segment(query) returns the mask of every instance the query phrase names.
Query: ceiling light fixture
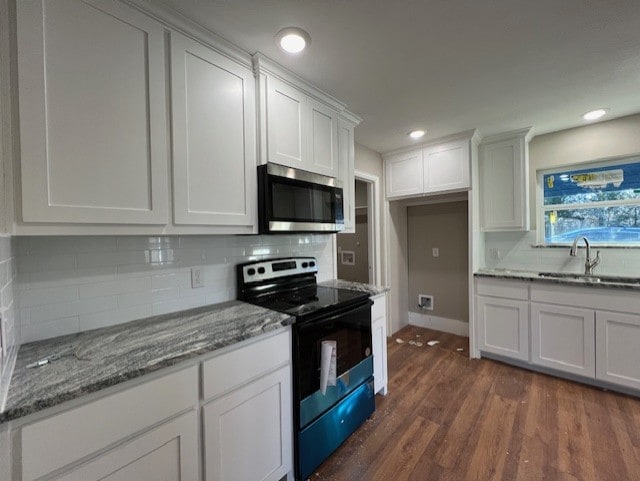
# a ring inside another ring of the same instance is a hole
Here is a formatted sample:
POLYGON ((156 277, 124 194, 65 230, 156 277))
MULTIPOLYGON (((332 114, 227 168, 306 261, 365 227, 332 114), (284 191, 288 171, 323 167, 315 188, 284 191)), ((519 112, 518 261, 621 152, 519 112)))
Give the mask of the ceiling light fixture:
POLYGON ((586 120, 595 120, 605 115, 606 114, 608 109, 598 109, 586 113, 581 117, 586 120))
POLYGON ((303 51, 311 42, 310 35, 302 29, 298 27, 288 27, 279 31, 276 36, 278 46, 287 53, 292 54, 297 54, 303 51))
POLYGON ((426 132, 423 130, 412 130, 408 135, 413 139, 418 139, 424 136, 426 132))

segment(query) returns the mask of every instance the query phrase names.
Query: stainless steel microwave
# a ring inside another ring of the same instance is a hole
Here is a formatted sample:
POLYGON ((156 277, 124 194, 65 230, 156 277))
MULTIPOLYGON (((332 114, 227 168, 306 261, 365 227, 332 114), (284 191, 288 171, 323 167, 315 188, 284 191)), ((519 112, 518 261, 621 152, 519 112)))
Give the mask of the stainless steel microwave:
POLYGON ((344 230, 343 193, 341 182, 334 178, 271 163, 258 166, 258 208, 260 233, 313 232, 336 232, 344 230))

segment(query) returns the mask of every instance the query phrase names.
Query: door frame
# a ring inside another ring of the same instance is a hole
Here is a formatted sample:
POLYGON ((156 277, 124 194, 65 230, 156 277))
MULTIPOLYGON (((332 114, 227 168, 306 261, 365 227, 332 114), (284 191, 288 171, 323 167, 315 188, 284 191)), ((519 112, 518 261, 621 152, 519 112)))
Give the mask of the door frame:
POLYGON ((380 180, 378 176, 356 169, 354 172, 354 189, 356 179, 367 184, 367 207, 368 237, 368 262, 370 267, 369 274, 369 283, 376 285, 382 285, 381 252, 380 206, 380 180))

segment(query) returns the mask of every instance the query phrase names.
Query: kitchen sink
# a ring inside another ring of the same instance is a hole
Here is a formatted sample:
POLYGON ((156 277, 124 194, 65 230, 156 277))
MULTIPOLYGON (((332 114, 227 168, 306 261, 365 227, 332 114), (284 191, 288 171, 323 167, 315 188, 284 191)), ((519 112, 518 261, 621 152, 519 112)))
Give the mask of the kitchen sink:
POLYGON ((640 285, 640 278, 623 277, 619 276, 605 275, 590 275, 570 273, 540 272, 537 276, 541 278, 575 280, 582 281, 586 283, 611 283, 631 285, 640 285))

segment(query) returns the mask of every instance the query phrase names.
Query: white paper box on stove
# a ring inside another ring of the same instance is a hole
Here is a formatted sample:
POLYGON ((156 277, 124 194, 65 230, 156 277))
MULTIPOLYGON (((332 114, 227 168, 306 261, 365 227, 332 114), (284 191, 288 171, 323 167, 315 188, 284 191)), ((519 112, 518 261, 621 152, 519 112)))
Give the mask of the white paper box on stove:
POLYGON ((321 346, 321 361, 320 384, 320 389, 323 395, 326 393, 326 389, 328 385, 332 386, 336 386, 336 372, 337 342, 334 340, 323 340, 321 346))

